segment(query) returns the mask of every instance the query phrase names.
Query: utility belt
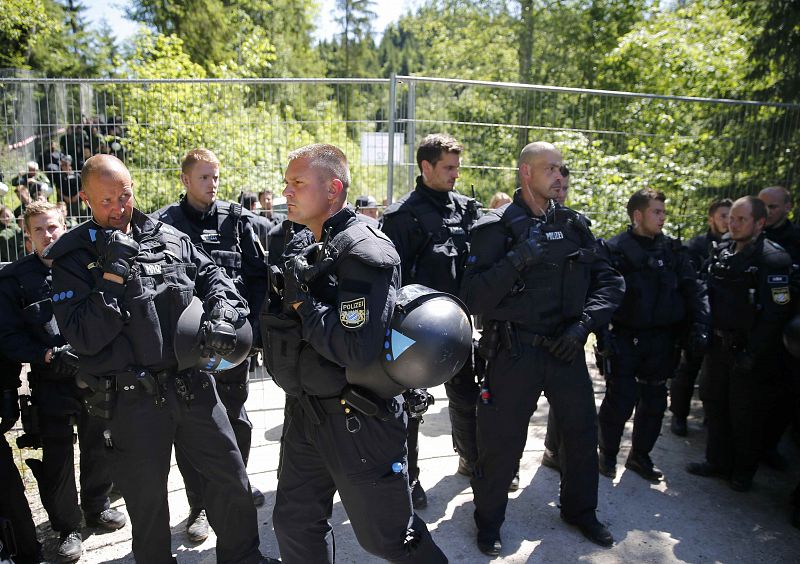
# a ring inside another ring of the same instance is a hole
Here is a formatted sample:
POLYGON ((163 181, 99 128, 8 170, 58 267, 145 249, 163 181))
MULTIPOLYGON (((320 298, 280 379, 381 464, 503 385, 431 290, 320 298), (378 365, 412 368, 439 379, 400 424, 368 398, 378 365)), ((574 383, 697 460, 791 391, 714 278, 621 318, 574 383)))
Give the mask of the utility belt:
POLYGON ((84 387, 88 387, 93 392, 84 399, 87 411, 90 415, 107 419, 112 417, 118 394, 122 393, 126 394, 137 393, 153 397, 156 407, 162 407, 165 403, 164 390, 168 381, 172 378, 175 384, 177 395, 187 402, 194 398, 187 378, 178 374, 175 369, 168 369, 154 372, 146 369, 136 368, 131 368, 127 370, 98 377, 83 375, 78 376, 84 387))
POLYGON ((385 421, 396 418, 403 406, 395 399, 382 399, 363 388, 347 384, 339 396, 322 397, 301 393, 297 398, 303 410, 315 425, 321 425, 327 414, 343 414, 347 416, 347 427, 350 432, 357 432, 361 425, 355 418, 356 412, 385 421))
POLYGON ((521 345, 537 347, 546 346, 555 338, 556 331, 533 332, 520 328, 519 324, 508 321, 491 321, 483 331, 478 347, 478 352, 485 360, 490 361, 495 359, 498 351, 502 349, 511 351, 511 356, 517 358, 521 355, 521 345))
POLYGON ((723 348, 729 349, 732 351, 737 352, 744 349, 746 345, 746 334, 742 331, 736 330, 713 329, 713 337, 721 344, 723 348))

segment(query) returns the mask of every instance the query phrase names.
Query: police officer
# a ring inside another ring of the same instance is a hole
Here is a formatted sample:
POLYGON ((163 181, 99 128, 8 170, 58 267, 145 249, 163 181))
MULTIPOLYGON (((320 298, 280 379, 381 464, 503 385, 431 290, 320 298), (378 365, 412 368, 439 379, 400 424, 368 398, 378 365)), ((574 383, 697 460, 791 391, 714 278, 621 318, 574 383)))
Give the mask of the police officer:
POLYGON ((487 393, 478 404, 477 430, 479 455, 472 481, 478 548, 487 555, 496 556, 501 550, 500 529, 504 519, 508 496, 507 490, 525 443, 528 423, 543 390, 557 419, 560 441, 559 456, 562 468, 561 519, 578 527, 587 538, 603 546, 611 546, 614 541, 608 529, 597 520, 597 419, 592 385, 582 351, 589 333, 607 323, 624 295, 624 280, 609 264, 583 216, 552 201, 562 181, 562 154, 550 143, 538 142, 527 145, 519 155, 519 186, 512 204, 486 214, 473 229, 472 245, 461 293, 472 313, 483 316, 484 328, 479 350, 490 359, 484 381, 487 393))
MULTIPOLYGON (((703 359, 702 352, 692 350, 688 343, 682 343, 679 364, 670 383, 670 410, 672 414, 670 429, 672 433, 681 436, 686 436, 688 432, 687 420, 689 413, 696 379, 701 367, 703 359)), ((708 231, 691 239, 686 246, 693 267, 699 278, 703 267, 715 245, 719 244, 728 231, 728 218, 733 201, 727 198, 712 201, 708 209, 708 231)))
MULTIPOLYGON (((398 202, 388 207, 384 213, 382 229, 393 242, 401 259, 402 284, 420 284, 458 296, 469 247, 469 233, 479 214, 479 206, 474 200, 453 192, 459 175, 460 157, 463 147, 452 137, 441 134, 431 134, 424 138, 417 149, 416 160, 421 172, 417 178, 415 189, 398 202)), ((445 384, 448 399, 454 449, 459 453, 458 473, 470 476, 477 457, 476 434, 476 404, 479 391, 471 359, 458 374, 445 384)), ((409 476, 412 481, 412 498, 415 509, 427 506, 427 497, 419 481, 419 470, 417 462, 419 419, 409 421, 409 476)))
MULTIPOLYGON (((181 181, 187 191, 179 202, 162 208, 152 215, 155 219, 169 225, 188 235, 193 243, 203 249, 234 282, 237 290, 252 306, 248 319, 257 332, 258 324, 258 305, 264 301, 267 284, 267 269, 264 250, 257 235, 255 216, 239 204, 218 200, 220 162, 214 153, 207 149, 199 148, 188 151, 182 161, 181 181)), ((217 390, 232 426, 243 461, 247 465, 250 453, 252 426, 245 409, 248 392, 249 363, 245 360, 240 365, 215 375, 217 390)), ((202 492, 203 486, 201 473, 190 465, 184 453, 178 450, 175 459, 184 478, 190 511, 186 526, 189 538, 194 542, 203 542, 208 537, 208 524, 202 492)), ((252 494, 256 507, 264 504, 264 495, 251 485, 252 494)))
POLYGON ((30 364, 29 380, 34 404, 26 408, 37 412, 25 418, 28 422, 26 446, 43 449, 42 461, 31 459, 27 461, 37 480, 42 502, 48 514, 52 528, 60 534, 57 559, 62 562, 74 562, 82 555, 81 507, 86 517, 87 525, 113 531, 124 526, 126 519, 121 512, 110 508, 108 495, 113 483, 106 463, 103 440, 104 422, 87 414, 81 407, 75 377, 78 370, 78 359, 61 335, 53 314, 51 260, 43 258, 43 249, 66 233, 65 218, 56 205, 46 202, 32 202, 25 209, 24 223, 35 252, 0 270, 0 310, 4 312, 0 320, 0 352, 11 360, 30 364), (80 439, 81 503, 79 508, 75 479, 73 443, 73 426, 77 422, 80 439))
POLYGON ((349 387, 345 373, 365 367, 379 356, 399 285, 399 259, 390 241, 379 231, 356 219, 354 211, 345 204, 350 177, 346 156, 333 145, 315 144, 291 152, 285 178, 289 220, 307 227, 296 234, 286 248, 282 275, 275 275, 275 288, 283 284, 282 298, 273 294, 262 317, 266 363, 277 384, 288 394, 278 484, 273 521, 283 561, 293 563, 333 561, 330 524, 333 494, 338 491, 358 540, 366 551, 393 562, 446 562, 446 558, 432 540, 424 522, 412 510, 405 466, 406 428, 402 417, 401 396, 386 401, 362 388, 349 387), (354 398, 361 398, 368 408, 354 398))
POLYGON ((196 293, 206 310, 203 347, 211 354, 225 356, 237 347, 237 327, 245 323, 248 309, 230 278, 183 234, 168 225, 155 222, 133 207, 133 181, 123 162, 110 155, 96 155, 87 160, 82 169, 84 199, 92 210, 92 219, 71 230, 46 249, 45 258, 53 260, 54 311, 63 335, 80 356, 82 370, 95 395, 90 399, 108 419, 113 479, 126 501, 133 528, 132 537, 133 553, 137 562, 158 564, 172 562, 167 487, 170 456, 173 444, 204 477, 203 495, 210 521, 217 534, 216 556, 219 562, 253 563, 266 561, 257 550, 259 542, 256 515, 243 462, 229 420, 217 416, 223 408, 218 399, 214 381, 207 373, 191 370, 179 372, 172 340, 178 320, 196 293))
POLYGON ((800 227, 789 221, 788 216, 792 208, 792 200, 791 193, 785 188, 781 186, 774 186, 762 189, 757 197, 765 203, 767 210, 767 217, 764 230, 765 236, 770 240, 777 243, 789 253, 794 264, 800 264, 800 227))
POLYGON ((664 194, 651 188, 644 188, 634 193, 628 201, 627 210, 631 223, 627 230, 607 241, 613 264, 624 277, 626 289, 622 304, 613 315, 610 335, 604 339, 604 348, 609 357, 609 373, 605 374, 607 389, 599 411, 599 473, 613 479, 616 475, 616 459, 625 425, 635 409, 632 444, 625 466, 649 481, 659 481, 663 474, 654 467, 650 454, 660 433, 662 420, 667 404, 667 380, 672 374, 676 332, 681 325, 691 327, 689 340, 694 348, 702 349, 708 342, 708 314, 700 293, 695 272, 680 242, 663 234, 666 211, 664 194))
MULTIPOLYGON (((42 560, 41 545, 37 540, 35 527, 22 480, 15 463, 13 453, 4 434, 12 429, 20 416, 18 390, 21 384, 19 377, 22 367, 20 363, 12 361, 0 355, 0 438, 0 484, 3 484, 3 495, 0 495, 0 540, 16 564, 37 564, 42 560), (7 538, 8 533, 13 534, 13 539, 7 538)), ((0 556, 6 556, 7 552, 0 548, 0 556)))
POLYGON ((782 350, 781 334, 785 323, 791 314, 791 258, 782 248, 764 237, 763 230, 767 214, 766 206, 758 198, 747 196, 734 201, 730 215, 730 240, 717 246, 710 260, 706 283, 713 327, 712 347, 706 358, 706 368, 700 381, 700 394, 708 421, 706 461, 688 464, 687 469, 692 474, 703 476, 720 476, 729 480, 730 487, 737 491, 747 491, 751 486, 761 452, 762 431, 767 403, 764 398, 773 394, 779 379, 782 350))

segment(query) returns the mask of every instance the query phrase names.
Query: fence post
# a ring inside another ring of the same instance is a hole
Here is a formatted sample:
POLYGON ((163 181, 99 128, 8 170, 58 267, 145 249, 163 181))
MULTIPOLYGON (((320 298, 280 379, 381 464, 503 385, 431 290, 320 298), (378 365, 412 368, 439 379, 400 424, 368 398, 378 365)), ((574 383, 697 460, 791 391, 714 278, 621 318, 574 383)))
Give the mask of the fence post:
POLYGON ((392 73, 390 79, 389 114, 389 118, 388 127, 389 131, 388 146, 387 187, 387 203, 390 204, 393 202, 393 184, 394 162, 394 136, 396 125, 396 108, 397 86, 397 77, 395 73, 392 73))
POLYGON ((408 163, 410 163, 408 167, 408 184, 409 190, 414 188, 415 182, 415 178, 416 170, 414 164, 415 164, 416 112, 416 83, 411 80, 408 84, 407 119, 406 136, 408 147, 408 163))

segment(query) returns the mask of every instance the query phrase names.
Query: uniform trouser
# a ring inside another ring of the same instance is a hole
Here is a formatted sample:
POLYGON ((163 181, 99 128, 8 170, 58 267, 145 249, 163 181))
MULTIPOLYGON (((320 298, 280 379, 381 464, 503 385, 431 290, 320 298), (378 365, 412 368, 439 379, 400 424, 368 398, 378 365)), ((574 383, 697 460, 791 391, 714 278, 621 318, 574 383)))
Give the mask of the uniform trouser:
POLYGON ((685 419, 689 416, 692 398, 694 393, 694 387, 703 362, 703 355, 698 355, 692 354, 688 349, 682 349, 681 354, 680 361, 671 381, 669 390, 670 400, 669 408, 675 417, 685 419))
POLYGON ((337 489, 359 543, 366 551, 392 562, 446 562, 446 558, 433 541, 424 523, 413 513, 405 468, 399 472, 393 471, 393 463, 405 463, 406 428, 402 416, 385 421, 359 414, 326 413, 320 424, 316 424, 300 406, 296 399, 290 398, 284 423, 280 468, 273 522, 282 560, 287 564, 333 561, 332 529, 328 521, 331 517, 333 497, 337 489), (409 528, 413 529, 419 542, 407 544, 405 538, 409 528))
POLYGON ((25 493, 25 489, 14 461, 12 451, 5 437, 0 438, 0 482, 2 489, 2 495, 0 495, 0 516, 9 520, 12 524, 19 560, 32 560, 37 553, 39 546, 36 535, 36 531, 29 505, 25 493))
POLYGON ((138 563, 156 564, 172 562, 167 485, 172 445, 183 454, 192 466, 201 470, 205 481, 204 498, 210 523, 217 535, 216 557, 219 563, 256 563, 260 557, 256 510, 253 504, 245 468, 227 415, 217 395, 213 378, 207 374, 197 372, 183 376, 195 397, 188 403, 176 395, 174 376, 170 376, 155 397, 141 391, 119 392, 113 418, 108 422, 114 444, 111 457, 114 480, 126 501, 131 520, 133 554, 138 563), (164 398, 163 405, 157 406, 155 400, 160 396, 164 398))
POLYGON ((549 408, 546 433, 544 443, 545 448, 553 453, 558 454, 560 439, 558 429, 558 427, 552 406, 549 408))
POLYGON ((599 411, 599 447, 603 456, 614 457, 618 454, 625 424, 635 410, 632 440, 632 452, 646 454, 651 452, 660 433, 663 416, 667 406, 667 392, 666 383, 671 374, 674 348, 674 339, 670 330, 646 330, 635 334, 615 333, 616 353, 611 359, 610 365, 611 375, 606 377, 607 390, 599 411))
POLYGON ((577 523, 595 519, 598 481, 597 420, 593 389, 583 355, 568 363, 557 360, 545 348, 521 345, 519 358, 514 358, 504 348, 489 365, 487 372, 492 401, 488 404, 479 403, 477 427, 479 456, 471 483, 474 492, 475 518, 481 540, 493 540, 498 537, 508 500, 508 489, 526 442, 528 425, 542 391, 546 395, 557 421, 561 443, 559 451, 561 470, 561 514, 570 521, 577 523))
POLYGON ((706 367, 700 385, 700 394, 708 421, 706 456, 707 461, 724 473, 738 479, 749 480, 755 474, 762 449, 761 445, 765 407, 764 394, 769 391, 770 383, 763 377, 770 369, 768 355, 764 355, 761 362, 756 362, 757 368, 750 372, 732 369, 736 352, 722 343, 720 339, 714 339, 711 350, 706 358, 706 367))
POLYGON ((65 533, 81 529, 81 507, 86 514, 97 514, 110 507, 109 496, 112 483, 103 436, 106 425, 104 420, 89 415, 83 410, 79 413, 77 422, 80 445, 80 464, 81 504, 79 509, 75 473, 72 417, 40 414, 42 453, 41 462, 33 460, 28 463, 37 481, 41 499, 53 530, 65 533))
MULTIPOLYGON (((246 361, 234 368, 214 375, 218 395, 226 411, 244 462, 246 467, 248 461, 251 447, 252 425, 245 409, 245 403, 248 397, 249 362, 246 361)), ((201 472, 190 465, 186 457, 180 450, 176 450, 176 461, 184 481, 188 502, 192 510, 199 510, 206 507, 203 498, 204 480, 201 472)))
POLYGON ((800 381, 800 361, 784 353, 780 371, 772 376, 776 383, 770 387, 769 393, 765 398, 767 404, 765 411, 769 414, 764 423, 762 447, 762 452, 767 453, 776 449, 785 431, 791 424, 795 414, 795 405, 797 398, 797 388, 800 381))
MULTIPOLYGON (((445 383, 445 390, 448 398, 449 406, 448 410, 451 423, 451 433, 454 449, 458 454, 472 465, 477 460, 476 417, 476 406, 480 391, 475 375, 474 365, 471 358, 456 375, 445 383)), ((419 478, 418 455, 418 440, 420 420, 412 418, 408 422, 407 430, 409 479, 412 483, 419 478)))

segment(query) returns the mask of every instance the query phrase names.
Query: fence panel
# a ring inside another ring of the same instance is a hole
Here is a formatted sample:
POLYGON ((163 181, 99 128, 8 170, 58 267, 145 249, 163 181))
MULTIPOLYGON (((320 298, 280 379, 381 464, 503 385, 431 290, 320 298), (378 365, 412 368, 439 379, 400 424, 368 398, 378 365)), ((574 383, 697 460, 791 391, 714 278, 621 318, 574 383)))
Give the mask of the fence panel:
MULTIPOLYGON (((516 184, 516 159, 522 145, 537 139, 557 142, 573 172, 570 204, 593 217, 601 235, 613 232, 626 222, 622 204, 633 191, 647 184, 665 191, 670 199, 670 231, 687 235, 702 228, 706 203, 716 196, 734 197, 773 184, 794 185, 800 173, 800 106, 674 97, 539 86, 401 76, 388 79, 143 80, 0 79, 0 170, 9 189, 0 202, 11 209, 20 208, 15 183, 27 184, 26 161, 35 161, 55 191, 50 200, 75 198, 76 184, 72 176, 88 155, 107 151, 123 158, 133 173, 139 207, 148 212, 177 199, 183 190, 179 180, 181 156, 191 147, 204 146, 216 151, 222 162, 221 197, 235 200, 242 191, 282 190, 282 174, 289 150, 319 140, 339 145, 350 158, 353 178, 350 200, 365 192, 380 201, 397 199, 412 188, 416 174, 415 147, 425 134, 442 131, 453 135, 465 144, 459 189, 486 202, 496 190, 512 191, 516 184), (60 161, 63 154, 70 155, 72 171, 60 161)), ((0 260, 13 259, 19 234, 6 227, 0 240, 0 260)), ((75 222, 86 219, 87 211, 74 201, 67 207, 75 222)))

